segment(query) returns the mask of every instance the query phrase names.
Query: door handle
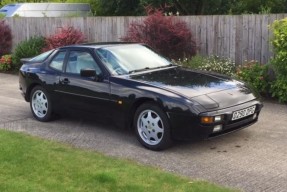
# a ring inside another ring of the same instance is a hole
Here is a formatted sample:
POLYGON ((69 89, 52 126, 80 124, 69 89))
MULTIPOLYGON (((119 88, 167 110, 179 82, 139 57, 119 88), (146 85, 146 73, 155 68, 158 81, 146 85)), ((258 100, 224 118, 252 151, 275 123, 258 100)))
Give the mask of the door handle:
POLYGON ((70 82, 68 78, 63 78, 65 79, 60 80, 60 83, 65 84, 69 84, 70 82))

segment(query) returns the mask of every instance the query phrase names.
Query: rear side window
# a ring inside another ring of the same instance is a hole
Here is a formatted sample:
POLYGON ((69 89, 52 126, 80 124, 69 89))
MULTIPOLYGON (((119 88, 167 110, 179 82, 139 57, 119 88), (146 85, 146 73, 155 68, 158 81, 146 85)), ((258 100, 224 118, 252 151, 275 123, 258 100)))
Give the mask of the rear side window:
POLYGON ((45 52, 29 60, 30 61, 37 62, 41 62, 47 59, 48 57, 54 50, 49 50, 51 51, 45 52))
POLYGON ((66 51, 62 51, 62 52, 57 53, 55 57, 52 60, 49 65, 52 68, 58 71, 62 71, 65 57, 66 53, 66 51))

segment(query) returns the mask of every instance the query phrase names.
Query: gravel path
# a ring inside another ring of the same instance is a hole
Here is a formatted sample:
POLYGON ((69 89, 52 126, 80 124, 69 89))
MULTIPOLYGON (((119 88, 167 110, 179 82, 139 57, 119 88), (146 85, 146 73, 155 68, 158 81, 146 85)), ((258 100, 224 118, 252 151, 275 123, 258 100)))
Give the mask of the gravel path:
POLYGON ((108 155, 136 161, 141 163, 159 167, 165 170, 190 177, 194 179, 202 179, 226 186, 237 188, 243 191, 268 191, 276 192, 287 191, 287 155, 286 151, 287 141, 287 106, 266 102, 261 114, 259 122, 255 125, 241 131, 208 141, 194 142, 182 142, 178 143, 172 148, 168 150, 160 152, 155 152, 144 149, 137 141, 134 135, 127 130, 119 129, 105 122, 102 122, 64 117, 48 123, 42 123, 34 120, 30 111, 29 105, 22 97, 18 88, 18 77, 14 75, 0 74, 0 127, 8 130, 28 133, 28 134, 62 142, 70 144, 77 147, 94 150, 108 155))

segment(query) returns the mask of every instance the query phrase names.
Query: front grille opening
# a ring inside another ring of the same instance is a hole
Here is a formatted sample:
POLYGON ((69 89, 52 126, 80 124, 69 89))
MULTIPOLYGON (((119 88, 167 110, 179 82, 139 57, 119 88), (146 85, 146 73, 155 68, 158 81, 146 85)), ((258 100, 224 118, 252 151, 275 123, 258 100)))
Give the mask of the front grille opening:
POLYGON ((245 128, 255 123, 258 119, 258 118, 253 119, 252 118, 253 115, 249 116, 248 116, 244 118, 234 121, 231 121, 234 123, 226 124, 224 127, 222 131, 210 134, 209 137, 210 138, 215 137, 226 134, 232 132, 245 128), (252 119, 250 120, 244 123, 240 123, 238 122, 246 120, 248 119, 252 119), (231 126, 231 128, 225 128, 225 126, 231 126), (234 127, 232 126, 233 124, 239 124, 234 126, 234 127))

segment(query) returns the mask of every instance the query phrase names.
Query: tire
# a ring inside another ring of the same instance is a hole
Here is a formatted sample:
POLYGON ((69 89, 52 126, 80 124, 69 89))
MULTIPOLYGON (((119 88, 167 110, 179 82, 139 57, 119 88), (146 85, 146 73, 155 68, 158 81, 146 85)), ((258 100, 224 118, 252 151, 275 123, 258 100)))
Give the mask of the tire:
POLYGON ((138 107, 135 114, 133 124, 134 122, 134 126, 137 138, 142 145, 147 148, 151 150, 157 151, 165 149, 170 147, 172 144, 171 134, 170 127, 167 116, 166 115, 163 111, 157 104, 150 102, 146 103, 145 103, 138 107))
POLYGON ((45 122, 50 121, 52 116, 52 106, 50 98, 46 90, 40 86, 37 86, 33 88, 30 95, 30 107, 33 115, 38 121, 45 122))

